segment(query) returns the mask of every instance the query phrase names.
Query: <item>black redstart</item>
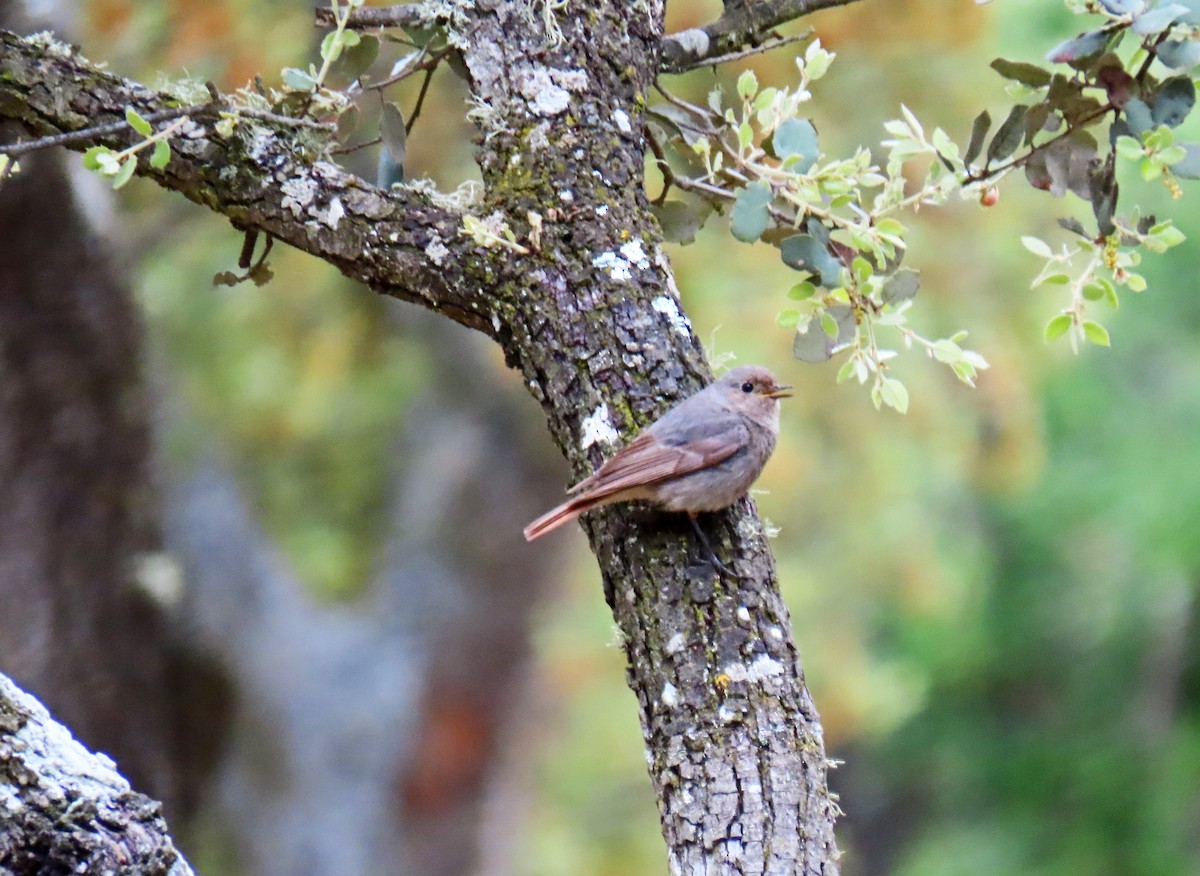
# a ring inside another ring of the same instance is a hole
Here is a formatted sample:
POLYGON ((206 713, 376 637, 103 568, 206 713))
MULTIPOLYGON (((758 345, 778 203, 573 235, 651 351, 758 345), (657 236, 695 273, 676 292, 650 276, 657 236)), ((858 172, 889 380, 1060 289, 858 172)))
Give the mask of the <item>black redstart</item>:
POLYGON ((568 491, 573 497, 526 526, 524 536, 530 541, 574 519, 591 508, 625 500, 648 500, 668 510, 687 513, 706 548, 709 543, 694 519, 698 513, 726 508, 747 492, 773 451, 779 427, 780 399, 790 396, 769 371, 757 366, 739 366, 669 410, 591 475, 568 491))

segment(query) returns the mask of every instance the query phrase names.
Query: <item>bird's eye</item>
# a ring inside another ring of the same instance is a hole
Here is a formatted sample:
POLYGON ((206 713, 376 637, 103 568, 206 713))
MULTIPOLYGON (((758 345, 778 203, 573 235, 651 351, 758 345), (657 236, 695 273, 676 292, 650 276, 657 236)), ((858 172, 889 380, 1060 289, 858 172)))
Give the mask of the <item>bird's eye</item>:
POLYGON ((753 384, 749 382, 746 382, 741 385, 741 390, 745 393, 751 393, 753 390, 753 384))

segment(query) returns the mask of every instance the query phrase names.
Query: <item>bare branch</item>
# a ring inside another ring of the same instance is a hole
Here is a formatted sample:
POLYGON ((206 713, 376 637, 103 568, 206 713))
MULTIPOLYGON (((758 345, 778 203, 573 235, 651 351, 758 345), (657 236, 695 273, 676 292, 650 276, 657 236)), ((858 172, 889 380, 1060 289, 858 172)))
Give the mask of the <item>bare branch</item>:
MULTIPOLYGON (((228 138, 209 127, 193 123, 183 136, 171 138, 172 160, 161 172, 143 161, 136 172, 226 216, 239 229, 261 231, 326 261, 379 292, 422 304, 487 334, 495 334, 493 303, 478 278, 467 274, 484 256, 478 246, 461 234, 463 214, 438 203, 430 193, 411 187, 381 190, 318 156, 325 147, 324 130, 286 128, 260 116, 240 121, 228 138)), ((173 106, 175 99, 110 74, 58 43, 48 48, 45 37, 25 38, 0 30, 0 117, 19 121, 35 133, 79 151, 96 144, 122 149, 138 141, 125 122, 124 109, 131 105, 147 120, 163 119, 195 110, 173 106)), ((43 140, 1 149, 12 154, 52 141, 43 140)))
MULTIPOLYGON (((347 26, 353 28, 418 27, 436 25, 439 20, 438 10, 430 4, 417 2, 384 7, 362 7, 350 12, 347 26)), ((319 27, 336 27, 332 9, 323 7, 315 10, 315 24, 319 27)))
POLYGON ((774 28, 823 9, 846 5, 856 0, 767 0, 748 4, 728 3, 719 19, 702 28, 693 28, 663 38, 660 71, 664 73, 680 73, 715 61, 759 45, 770 38, 774 28))

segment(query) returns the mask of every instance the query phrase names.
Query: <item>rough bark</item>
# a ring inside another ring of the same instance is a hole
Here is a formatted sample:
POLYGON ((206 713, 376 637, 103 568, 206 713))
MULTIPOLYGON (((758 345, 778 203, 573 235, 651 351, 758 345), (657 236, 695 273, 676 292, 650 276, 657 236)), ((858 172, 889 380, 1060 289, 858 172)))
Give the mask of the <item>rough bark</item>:
MULTIPOLYGON (((628 435, 703 383, 709 368, 684 312, 642 190, 644 150, 641 112, 660 64, 662 4, 576 3, 549 18, 517 0, 496 0, 469 6, 445 6, 439 14, 469 69, 485 194, 481 214, 498 211, 527 252, 483 247, 457 233, 456 216, 410 188, 383 193, 323 162, 307 163, 292 132, 257 135, 249 148, 203 130, 165 173, 145 173, 232 218, 238 226, 260 228, 323 258, 380 291, 424 303, 494 337, 544 409, 551 433, 579 476, 589 473, 614 448, 618 433, 628 435), (285 184, 298 178, 316 184, 316 193, 297 209, 284 203, 285 184), (324 221, 336 196, 345 214, 338 223, 324 221)), ((835 804, 828 791, 821 727, 804 680, 766 538, 751 500, 709 520, 711 538, 738 577, 718 577, 707 563, 683 521, 639 507, 615 507, 590 514, 584 523, 603 572, 605 592, 625 642, 629 685, 636 695, 673 873, 836 873, 835 804)), ((43 133, 111 119, 131 100, 145 113, 166 105, 163 98, 103 74, 76 57, 56 57, 41 44, 0 38, 0 113, 26 120, 43 133)))
POLYGON ((66 728, 54 721, 38 701, 0 674, 0 872, 17 876, 66 876, 79 873, 116 873, 148 876, 190 876, 192 869, 171 843, 158 803, 132 790, 109 758, 86 751, 66 728))

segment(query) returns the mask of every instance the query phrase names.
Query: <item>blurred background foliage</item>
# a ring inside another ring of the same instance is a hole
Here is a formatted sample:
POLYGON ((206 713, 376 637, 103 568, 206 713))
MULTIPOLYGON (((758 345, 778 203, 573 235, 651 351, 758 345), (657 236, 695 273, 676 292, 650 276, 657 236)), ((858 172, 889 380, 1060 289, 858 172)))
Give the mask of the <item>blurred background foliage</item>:
MULTIPOLYGON (((1162 188, 1126 179, 1123 200, 1174 218, 1194 240, 1146 264, 1149 292, 1123 296, 1110 351, 1042 344, 1042 326, 1063 304, 1050 289, 1028 290, 1037 262, 1018 245, 1021 233, 1063 240, 1053 218, 1088 209, 1071 196, 1060 202, 1011 180, 991 210, 969 202, 917 216, 909 260, 925 277, 912 321, 935 337, 963 327, 992 365, 974 392, 914 353, 898 365, 913 397, 909 416, 875 412, 861 387, 833 383, 838 361, 814 367, 790 360, 790 334, 773 324, 792 279, 772 248, 737 244, 716 216, 692 246, 671 249, 687 311, 712 356, 766 364, 799 391, 786 407, 780 447, 760 484, 759 508, 780 530, 774 546, 811 688, 825 723, 830 754, 845 763, 831 775, 847 814, 841 824, 846 874, 1184 874, 1200 872, 1200 631, 1195 604, 1200 566, 1200 306, 1193 279, 1200 270, 1200 191, 1173 203, 1162 188)), ((351 599, 387 542, 384 477, 392 441, 413 391, 438 380, 388 303, 342 280, 331 268, 280 247, 270 257, 276 280, 264 287, 212 288, 211 275, 234 267, 241 238, 202 210, 137 183, 128 187, 123 218, 137 249, 139 289, 167 393, 181 400, 164 465, 187 466, 196 432, 218 435, 265 524, 312 591, 327 600, 351 599)), ((533 876, 598 876, 663 873, 665 865, 634 707, 596 571, 578 531, 570 533, 576 555, 536 628, 547 721, 537 740, 523 855, 533 876)), ((876 0, 817 15, 807 23, 839 57, 810 105, 827 153, 878 142, 902 102, 964 143, 972 117, 986 105, 999 117, 1011 103, 987 62, 998 55, 1030 61, 1085 26, 1054 1, 1007 0, 980 7, 962 0, 876 0)), ((308 5, 292 0, 87 0, 82 44, 122 73, 152 81, 157 71, 211 78, 225 89, 308 60, 316 38, 308 5)), ((409 141, 407 169, 449 188, 474 175, 461 83, 441 74, 409 141)), ((764 85, 795 81, 787 50, 675 83, 694 100, 751 65, 764 85)), ((701 24, 720 12, 717 2, 672 4, 670 30, 701 24)), ((369 177, 375 156, 359 154, 347 160, 369 177)), ((408 82, 396 99, 411 108, 418 82, 408 82)))

